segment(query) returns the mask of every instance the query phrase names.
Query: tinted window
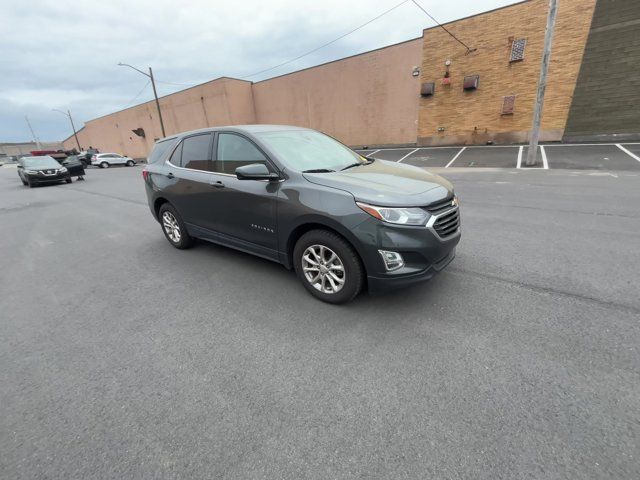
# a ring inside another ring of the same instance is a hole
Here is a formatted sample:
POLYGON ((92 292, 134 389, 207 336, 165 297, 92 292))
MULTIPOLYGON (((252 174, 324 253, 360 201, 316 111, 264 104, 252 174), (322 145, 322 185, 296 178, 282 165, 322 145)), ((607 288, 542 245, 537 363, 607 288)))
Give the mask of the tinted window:
POLYGON ((221 133, 218 138, 217 157, 214 167, 214 171, 229 174, 235 174, 235 169, 241 166, 258 163, 260 163, 268 165, 266 158, 253 143, 241 136, 227 133, 221 133))
POLYGON ((182 167, 200 170, 209 170, 209 153, 211 134, 206 134, 185 138, 182 143, 182 160, 181 165, 182 167))
POLYGON ((180 167, 181 165, 182 144, 182 143, 180 143, 176 149, 174 151, 169 160, 172 165, 180 167))
POLYGON ((175 143, 175 139, 169 139, 171 140, 166 140, 155 144, 154 148, 148 158, 148 163, 154 163, 158 162, 162 157, 163 159, 165 152, 166 154, 175 143))

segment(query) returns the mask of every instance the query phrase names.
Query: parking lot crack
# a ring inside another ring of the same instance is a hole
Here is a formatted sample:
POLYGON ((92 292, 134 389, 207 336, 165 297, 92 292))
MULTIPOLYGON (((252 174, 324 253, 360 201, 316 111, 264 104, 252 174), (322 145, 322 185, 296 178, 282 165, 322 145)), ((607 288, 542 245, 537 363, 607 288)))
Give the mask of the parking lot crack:
POLYGON ((128 203, 132 203, 134 204, 147 206, 147 202, 138 201, 125 198, 113 195, 85 190, 84 189, 72 188, 68 187, 67 189, 92 195, 100 196, 103 197, 123 201, 128 203))
POLYGON ((464 275, 487 279, 506 284, 508 284, 542 293, 577 299, 582 301, 591 302, 607 308, 611 308, 635 314, 640 314, 640 308, 632 305, 623 304, 606 300, 588 295, 562 290, 555 288, 531 284, 494 275, 470 270, 453 267, 449 267, 449 269, 444 271, 445 274, 464 275))

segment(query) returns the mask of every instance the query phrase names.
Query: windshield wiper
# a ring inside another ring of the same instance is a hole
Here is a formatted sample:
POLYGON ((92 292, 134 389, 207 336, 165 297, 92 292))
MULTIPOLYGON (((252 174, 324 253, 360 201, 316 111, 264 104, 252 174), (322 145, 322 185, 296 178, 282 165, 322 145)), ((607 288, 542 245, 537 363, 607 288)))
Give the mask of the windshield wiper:
POLYGON ((320 168, 316 169, 312 169, 303 171, 302 173, 326 173, 335 172, 335 170, 324 168, 320 168))
POLYGON ((353 167, 364 165, 368 165, 374 162, 375 160, 371 158, 366 157, 362 157, 370 161, 366 162, 356 162, 345 167, 341 169, 341 171, 346 170, 353 167))

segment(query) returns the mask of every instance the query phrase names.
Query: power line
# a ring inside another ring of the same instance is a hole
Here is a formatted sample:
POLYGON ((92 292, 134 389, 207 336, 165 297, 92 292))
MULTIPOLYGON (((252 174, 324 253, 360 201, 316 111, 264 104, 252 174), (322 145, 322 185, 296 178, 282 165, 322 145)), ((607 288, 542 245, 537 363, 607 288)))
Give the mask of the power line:
POLYGON ((475 48, 471 48, 459 39, 451 32, 445 27, 441 24, 431 15, 415 0, 411 0, 413 3, 441 28, 458 42, 466 48, 468 53, 472 52, 476 50, 475 48))
POLYGON ((135 102, 135 101, 143 92, 150 83, 152 81, 148 80, 142 88, 136 95, 136 96, 131 99, 126 105, 127 108, 130 105, 135 102))
POLYGON ((340 40, 373 22, 408 2, 408 0, 404 0, 398 4, 350 31, 328 42, 305 53, 277 65, 257 72, 240 78, 242 79, 247 79, 255 76, 275 69, 293 62, 313 53, 340 40))
POLYGON ((156 83, 178 86, 185 86, 190 87, 196 85, 194 84, 179 83, 163 81, 159 80, 156 80, 156 83))
MULTIPOLYGON (((270 71, 296 61, 336 42, 348 36, 393 11, 409 1, 410 0, 404 0, 373 18, 338 37, 330 41, 300 55, 279 64, 239 78, 242 79, 247 79, 270 71)), ((418 8, 424 12, 427 16, 452 37, 466 48, 468 53, 476 50, 475 48, 471 48, 459 39, 445 27, 441 24, 431 15, 415 0, 411 0, 418 8)), ((156 82, 169 85, 191 87, 198 85, 200 83, 195 83, 189 84, 185 83, 171 82, 156 80, 156 82)))

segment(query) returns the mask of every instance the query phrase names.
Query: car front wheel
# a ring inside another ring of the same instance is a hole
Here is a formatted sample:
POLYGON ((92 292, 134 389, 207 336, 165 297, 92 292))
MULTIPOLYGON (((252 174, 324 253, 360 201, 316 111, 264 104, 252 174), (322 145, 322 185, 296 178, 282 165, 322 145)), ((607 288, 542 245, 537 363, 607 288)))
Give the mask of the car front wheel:
POLYGON ((342 237, 332 232, 325 230, 313 230, 304 234, 297 242, 294 249, 294 267, 297 275, 307 290, 315 297, 328 303, 339 304, 351 301, 362 289, 364 282, 364 270, 357 254, 351 245, 342 237))
POLYGON ((159 211, 159 217, 162 228, 166 238, 175 248, 182 249, 190 248, 194 242, 193 238, 189 234, 180 216, 173 206, 165 202, 161 207, 159 211))
POLYGON ((126 166, 130 167, 134 166, 135 162, 133 160, 129 160, 126 162, 126 166))

